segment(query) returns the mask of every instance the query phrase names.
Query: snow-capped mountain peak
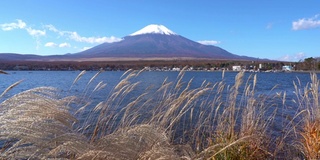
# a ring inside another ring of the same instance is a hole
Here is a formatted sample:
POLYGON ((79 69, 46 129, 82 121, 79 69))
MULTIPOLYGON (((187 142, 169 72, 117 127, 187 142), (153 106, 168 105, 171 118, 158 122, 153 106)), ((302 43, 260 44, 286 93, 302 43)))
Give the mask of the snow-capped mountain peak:
POLYGON ((177 34, 170 30, 166 27, 162 25, 152 24, 150 25, 149 25, 143 28, 142 29, 131 34, 129 35, 132 36, 133 36, 145 34, 158 34, 173 35, 177 35, 177 34))

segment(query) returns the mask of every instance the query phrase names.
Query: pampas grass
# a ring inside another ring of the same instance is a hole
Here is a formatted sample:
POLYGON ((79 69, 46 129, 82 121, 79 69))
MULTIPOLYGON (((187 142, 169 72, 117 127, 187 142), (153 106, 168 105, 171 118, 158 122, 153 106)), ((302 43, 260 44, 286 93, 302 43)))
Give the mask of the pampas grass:
MULTIPOLYGON (((1 113, 0 132, 0 136, 1 140, 5 140, 9 144, 7 148, 3 148, 4 153, 1 154, 2 158, 26 159, 31 158, 47 158, 52 157, 48 153, 53 154, 55 149, 60 148, 67 143, 75 143, 80 142, 81 137, 83 137, 72 132, 72 124, 78 120, 67 111, 69 110, 67 104, 74 100, 74 97, 67 97, 63 99, 57 98, 56 91, 54 88, 46 87, 41 87, 22 92, 2 102, 0 106, 1 113)), ((63 152, 62 150, 59 154, 63 152)), ((52 155, 57 156, 59 155, 52 155)))
POLYGON ((0 70, 0 74, 9 74, 7 72, 0 70))
POLYGON ((301 111, 301 115, 299 114, 301 118, 301 124, 302 128, 296 131, 298 135, 298 139, 296 145, 306 159, 320 159, 320 123, 319 88, 319 83, 316 73, 310 74, 311 79, 311 83, 308 83, 303 89, 299 81, 298 84, 295 84, 295 91, 297 100, 296 102, 299 107, 301 111))
POLYGON ((0 96, 0 99, 2 97, 13 88, 18 85, 22 82, 23 82, 23 80, 19 80, 21 81, 18 81, 9 86, 5 91, 4 90, 0 96))
MULTIPOLYGON (((320 114, 318 106, 318 81, 315 74, 311 74, 312 82, 301 92, 296 84, 297 101, 300 109, 289 124, 285 124, 287 130, 281 140, 277 141, 269 136, 277 111, 277 98, 285 105, 286 93, 260 95, 256 94, 256 86, 259 81, 257 75, 252 75, 245 79, 245 72, 239 72, 231 86, 225 82, 223 71, 221 81, 213 84, 206 81, 196 87, 191 87, 194 79, 184 82, 185 67, 173 82, 165 79, 158 88, 147 87, 141 94, 136 94, 135 90, 141 90, 140 83, 135 80, 143 71, 128 70, 120 77, 119 81, 106 96, 106 100, 99 102, 91 102, 90 98, 99 90, 105 87, 106 83, 101 81, 94 87, 89 87, 103 71, 101 70, 85 83, 83 96, 79 97, 69 96, 62 98, 57 89, 49 87, 41 87, 28 90, 15 95, 3 101, 0 105, 0 138, 3 143, 1 153, 1 158, 6 159, 269 159, 278 158, 278 154, 289 134, 297 134, 297 146, 306 159, 319 158, 318 152, 320 147, 318 147, 320 114), (297 122, 304 125, 301 130, 294 130, 298 125, 295 120, 303 116, 304 121, 297 122)), ((70 89, 87 73, 83 70, 75 79, 70 89)), ((6 88, 2 95, 24 82, 20 81, 6 88)))

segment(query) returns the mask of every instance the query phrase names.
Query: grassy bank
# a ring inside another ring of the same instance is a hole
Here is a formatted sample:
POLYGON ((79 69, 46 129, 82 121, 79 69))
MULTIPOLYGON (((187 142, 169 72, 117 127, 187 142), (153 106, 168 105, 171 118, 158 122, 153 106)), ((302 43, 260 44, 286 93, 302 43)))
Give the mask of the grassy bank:
MULTIPOLYGON (((2 97, 22 81, 13 84, 1 94, 0 115, 0 137, 2 141, 1 158, 6 159, 115 159, 256 159, 288 159, 297 158, 318 159, 320 148, 319 141, 320 134, 319 89, 319 81, 315 74, 311 74, 311 83, 302 87, 298 80, 294 83, 296 98, 289 100, 296 110, 295 116, 279 122, 278 117, 282 116, 283 110, 290 110, 287 104, 286 92, 260 95, 256 94, 256 85, 259 81, 256 75, 252 75, 245 79, 243 71, 236 75, 233 85, 227 85, 222 72, 222 80, 214 84, 205 81, 197 87, 191 87, 192 79, 183 82, 184 70, 180 72, 175 81, 165 81, 157 88, 148 88, 142 93, 136 96, 135 91, 141 82, 134 81, 142 71, 128 70, 106 96, 105 100, 92 105, 91 99, 95 92, 107 86, 104 82, 93 84, 93 80, 103 71, 97 72, 84 86, 83 96, 61 96, 56 88, 48 87, 43 87, 31 89, 20 93, 6 99, 2 97), (282 131, 274 137, 273 127, 277 123, 281 123, 282 131)), ((78 82, 85 73, 85 70, 78 75, 70 89, 78 82)))

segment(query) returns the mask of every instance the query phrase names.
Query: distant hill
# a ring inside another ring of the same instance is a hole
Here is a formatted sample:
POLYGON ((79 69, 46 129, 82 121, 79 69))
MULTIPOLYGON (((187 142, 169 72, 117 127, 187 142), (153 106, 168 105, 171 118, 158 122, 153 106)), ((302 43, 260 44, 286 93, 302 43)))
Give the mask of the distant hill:
POLYGON ((1 53, 0 56, 0 61, 21 61, 36 60, 40 60, 44 58, 43 56, 28 54, 27 55, 25 54, 9 53, 1 53))
POLYGON ((3 61, 49 61, 58 60, 56 61, 63 60, 71 60, 73 59, 68 56, 71 54, 60 55, 41 56, 40 55, 26 54, 8 53, 0 53, 0 62, 3 61))

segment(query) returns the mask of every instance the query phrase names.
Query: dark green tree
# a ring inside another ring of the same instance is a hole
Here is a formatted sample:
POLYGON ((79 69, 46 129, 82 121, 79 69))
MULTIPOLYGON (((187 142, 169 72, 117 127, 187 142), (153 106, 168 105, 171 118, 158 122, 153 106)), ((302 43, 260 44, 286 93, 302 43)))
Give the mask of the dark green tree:
POLYGON ((315 67, 316 59, 312 58, 314 57, 308 57, 310 58, 305 58, 304 61, 304 65, 306 70, 315 70, 315 67))

